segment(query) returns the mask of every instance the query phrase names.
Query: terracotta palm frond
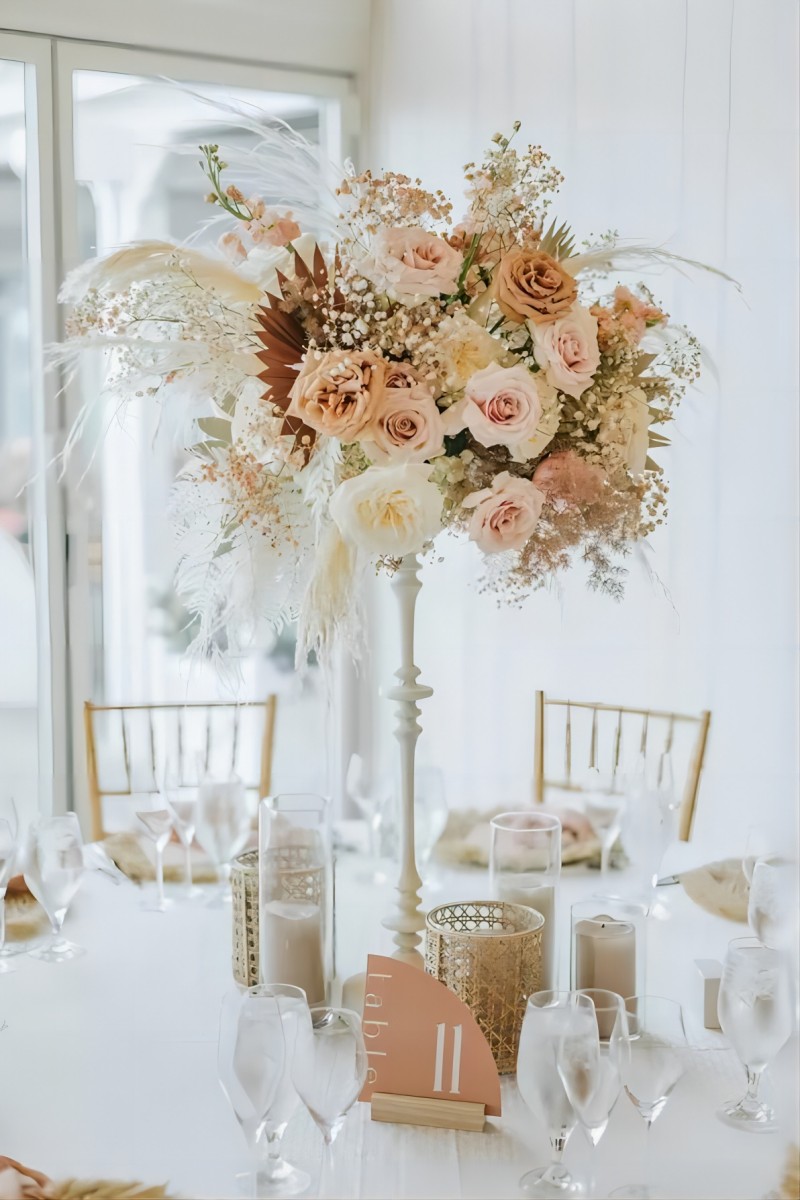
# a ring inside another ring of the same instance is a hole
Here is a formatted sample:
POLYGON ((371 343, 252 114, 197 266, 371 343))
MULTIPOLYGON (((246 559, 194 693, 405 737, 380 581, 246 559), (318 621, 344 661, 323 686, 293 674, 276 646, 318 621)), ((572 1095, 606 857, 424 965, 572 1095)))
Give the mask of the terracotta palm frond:
MULTIPOLYGON (((255 334, 265 347, 255 354, 265 367, 257 376, 267 387, 269 401, 284 414, 289 405, 291 389, 299 372, 299 366, 305 351, 305 333, 298 319, 291 313, 284 312, 279 306, 282 300, 267 294, 267 307, 260 307, 255 314, 259 328, 255 334)), ((281 430, 283 434, 293 435, 298 443, 302 441, 309 451, 315 439, 315 432, 298 419, 286 417, 281 430)), ((283 292, 283 276, 279 281, 283 292)))

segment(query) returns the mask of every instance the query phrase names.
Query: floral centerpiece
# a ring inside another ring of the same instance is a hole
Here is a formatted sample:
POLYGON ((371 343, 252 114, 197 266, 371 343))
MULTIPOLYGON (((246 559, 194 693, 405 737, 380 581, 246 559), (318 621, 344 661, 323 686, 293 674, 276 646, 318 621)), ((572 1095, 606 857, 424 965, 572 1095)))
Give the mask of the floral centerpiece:
POLYGON ((188 415, 190 462, 175 486, 174 514, 179 544, 178 586, 196 618, 197 645, 209 650, 221 626, 241 639, 257 620, 301 616, 300 654, 329 646, 335 636, 358 640, 357 584, 369 563, 392 571, 406 555, 426 550, 444 530, 466 535, 484 554, 487 586, 515 602, 581 557, 589 564, 589 585, 618 596, 623 586, 622 556, 665 519, 667 488, 654 457, 683 391, 698 373, 699 347, 690 333, 674 325, 647 289, 615 286, 613 271, 676 257, 658 249, 622 245, 611 235, 578 248, 569 227, 550 218, 549 208, 563 178, 540 147, 517 150, 512 137, 496 134, 483 162, 466 166, 466 213, 452 225, 450 200, 402 174, 348 171, 328 190, 312 149, 279 123, 259 127, 260 149, 241 159, 244 174, 268 145, 282 167, 256 195, 230 173, 217 145, 201 146, 209 202, 226 226, 212 249, 147 242, 85 265, 64 288, 72 347, 102 344, 114 356, 107 386, 116 393, 165 397, 188 415), (267 188, 293 194, 293 205, 265 202, 267 188))

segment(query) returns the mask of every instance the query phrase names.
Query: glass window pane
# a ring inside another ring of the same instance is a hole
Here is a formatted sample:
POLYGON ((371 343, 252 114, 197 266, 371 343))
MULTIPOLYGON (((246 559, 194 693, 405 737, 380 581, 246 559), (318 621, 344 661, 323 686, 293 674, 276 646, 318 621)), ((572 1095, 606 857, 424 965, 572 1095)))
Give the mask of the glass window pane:
POLYGON ((37 801, 38 774, 36 610, 32 554, 33 492, 25 486, 33 474, 34 409, 32 404, 30 326, 26 215, 25 64, 0 59, 0 764, 0 817, 8 800, 13 796, 21 814, 34 811, 37 801))
MULTIPOLYGON (((303 686, 293 675, 294 636, 292 631, 252 650, 240 664, 243 680, 233 688, 211 664, 193 662, 190 669, 183 654, 189 641, 188 616, 175 593, 172 580, 175 562, 171 531, 165 517, 172 480, 188 458, 177 440, 166 404, 147 396, 131 404, 123 420, 117 420, 110 403, 96 418, 92 435, 102 444, 76 497, 89 516, 88 564, 93 594, 89 602, 93 668, 93 701, 111 703, 228 699, 260 699, 272 691, 279 692, 274 788, 326 791, 326 765, 323 758, 325 714, 321 685, 314 677, 303 686), (302 750, 309 742, 316 748, 312 756, 302 750)), ((195 154, 176 155, 169 147, 217 141, 246 148, 257 140, 252 133, 236 131, 199 97, 129 75, 76 71, 73 75, 75 168, 80 259, 103 253, 130 242, 154 239, 180 241, 196 231, 211 213, 204 199, 207 188, 195 154)), ((313 142, 319 139, 321 120, 320 100, 310 96, 244 91, 192 83, 191 90, 227 101, 238 101, 283 118, 313 142)), ((102 368, 95 363, 83 374, 84 399, 99 388, 102 368)))

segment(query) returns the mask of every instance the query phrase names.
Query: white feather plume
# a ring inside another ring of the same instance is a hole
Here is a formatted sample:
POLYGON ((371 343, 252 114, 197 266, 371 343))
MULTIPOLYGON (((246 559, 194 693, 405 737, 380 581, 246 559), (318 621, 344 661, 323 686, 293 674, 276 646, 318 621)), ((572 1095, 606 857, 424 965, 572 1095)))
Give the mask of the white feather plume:
POLYGON ((566 260, 564 264, 573 276, 585 271, 638 270, 654 265, 671 267, 682 273, 683 266, 710 273, 732 284, 741 292, 741 286, 734 278, 717 268, 657 246, 612 241, 591 247, 585 251, 566 260))
POLYGON ((90 289, 112 292, 124 292, 133 282, 156 281, 165 276, 176 277, 190 275, 202 286, 232 303, 257 304, 263 297, 262 289, 255 283, 244 278, 221 258, 214 258, 198 250, 161 241, 145 241, 87 261, 68 275, 58 296, 63 303, 79 304, 90 289))

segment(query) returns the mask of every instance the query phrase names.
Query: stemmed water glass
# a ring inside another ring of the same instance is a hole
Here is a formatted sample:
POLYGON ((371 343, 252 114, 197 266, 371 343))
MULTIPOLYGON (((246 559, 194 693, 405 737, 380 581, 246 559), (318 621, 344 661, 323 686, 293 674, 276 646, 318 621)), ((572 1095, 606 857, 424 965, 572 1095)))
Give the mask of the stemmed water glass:
POLYGON ((367 1056, 359 1015, 349 1010, 322 1006, 312 1008, 299 1019, 292 1076, 297 1092, 323 1135, 325 1151, 319 1195, 338 1195, 333 1186, 334 1170, 333 1145, 347 1114, 363 1088, 367 1071, 367 1056))
POLYGON ((83 841, 76 813, 71 812, 60 816, 39 819, 29 827, 24 850, 24 879, 29 889, 45 911, 51 924, 52 936, 45 944, 29 950, 29 954, 44 961, 58 963, 85 953, 83 948, 70 942, 62 936, 61 930, 69 907, 79 886, 83 870, 83 841))
POLYGON ((173 824, 173 817, 163 797, 153 797, 153 807, 137 811, 136 816, 154 847, 156 859, 155 869, 156 877, 156 893, 155 900, 145 900, 142 905, 146 910, 164 912, 168 906, 164 891, 163 862, 163 854, 171 835, 173 824), (159 801, 162 807, 156 806, 159 801))
POLYGON ((798 895, 798 862, 776 854, 759 858, 754 862, 751 872, 748 907, 748 922, 755 937, 769 948, 789 952, 797 945, 800 914, 800 901, 798 895))
POLYGON ((2 957, 5 945, 5 897, 7 886, 13 870, 16 857, 17 846, 15 837, 10 824, 6 819, 0 819, 0 973, 6 973, 16 968, 2 957))
POLYGON ((201 892, 193 886, 191 849, 195 834, 197 817, 197 789, 181 786, 179 777, 168 762, 165 769, 161 792, 167 809, 171 814, 173 826, 184 850, 184 870, 185 884, 184 895, 191 900, 201 892))
POLYGON ((567 1143, 577 1122, 577 1117, 559 1072, 559 1048, 565 1038, 588 1028, 591 1021, 596 1037, 596 1024, 592 999, 577 993, 546 991, 534 994, 529 998, 522 1027, 517 1062, 517 1086, 528 1107, 543 1120, 552 1147, 552 1160, 549 1166, 528 1171, 520 1180, 520 1189, 528 1195, 545 1197, 582 1195, 585 1187, 564 1166, 562 1160, 567 1143))
MULTIPOLYGON (((645 1121, 646 1131, 646 1151, 649 1151, 650 1133, 653 1124, 663 1111, 672 1092, 684 1073, 687 1048, 682 1011, 679 1004, 669 999, 650 996, 637 996, 626 999, 627 1036, 620 1041, 619 1069, 623 1087, 628 1098, 645 1121)), ((646 1183, 618 1188, 609 1194, 615 1198, 651 1198, 660 1195, 646 1183)))
POLYGON ((755 1132, 770 1131, 777 1128, 774 1112, 758 1095, 760 1079, 765 1068, 776 1056, 792 1033, 792 1004, 790 980, 785 958, 777 951, 763 945, 755 938, 740 938, 729 942, 719 993, 718 1008, 720 1025, 747 1071, 747 1091, 741 1099, 727 1103, 719 1112, 721 1119, 739 1128, 755 1132))
POLYGON ((230 860, 243 849, 250 833, 250 821, 244 784, 236 775, 226 780, 205 779, 199 784, 197 796, 196 829, 197 840, 217 868, 219 884, 218 896, 212 899, 212 904, 219 904, 231 897, 227 886, 231 869, 230 860))
POLYGON ((238 1120, 254 1158, 254 1170, 236 1177, 250 1195, 256 1197, 290 1197, 304 1192, 310 1184, 310 1175, 286 1162, 281 1153, 281 1140, 286 1127, 298 1103, 298 1098, 291 1076, 298 1026, 309 1011, 303 989, 281 984, 267 984, 228 994, 223 1002, 220 1020, 218 1066, 220 1082, 238 1120))

